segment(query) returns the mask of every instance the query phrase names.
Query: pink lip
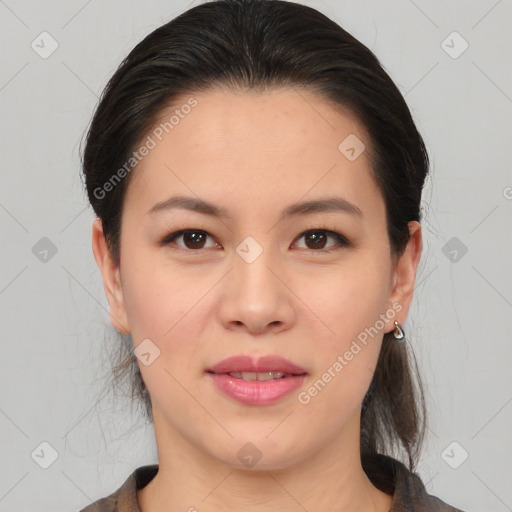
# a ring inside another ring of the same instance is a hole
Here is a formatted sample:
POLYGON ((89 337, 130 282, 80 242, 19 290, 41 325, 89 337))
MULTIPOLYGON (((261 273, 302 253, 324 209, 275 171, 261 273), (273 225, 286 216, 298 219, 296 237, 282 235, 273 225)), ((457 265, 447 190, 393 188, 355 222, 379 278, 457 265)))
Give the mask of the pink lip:
POLYGON ((305 370, 290 361, 278 356, 266 356, 259 358, 257 362, 249 356, 236 356, 221 361, 207 370, 207 376, 210 377, 220 391, 240 403, 251 405, 263 405, 273 403, 284 397, 300 386, 301 386, 307 374, 305 370), (232 372, 269 372, 276 371, 288 374, 294 374, 284 378, 266 381, 246 381, 226 374, 232 372))
POLYGON ((296 365, 290 361, 279 356, 272 355, 260 357, 257 362, 252 357, 245 355, 231 357, 223 360, 206 370, 215 374, 235 372, 260 372, 279 371, 284 373, 297 374, 306 374, 306 370, 296 365))
POLYGON ((249 405, 262 405, 274 403, 289 394, 296 389, 301 386, 306 376, 306 374, 267 381, 245 381, 226 374, 222 374, 206 373, 210 377, 220 391, 238 402, 249 405))

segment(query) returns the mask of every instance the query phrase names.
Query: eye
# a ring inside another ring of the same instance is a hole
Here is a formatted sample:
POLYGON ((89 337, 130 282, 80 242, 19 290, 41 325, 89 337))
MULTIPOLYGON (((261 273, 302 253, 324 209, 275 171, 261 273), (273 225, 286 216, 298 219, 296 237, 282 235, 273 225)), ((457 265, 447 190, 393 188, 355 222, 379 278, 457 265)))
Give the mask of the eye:
POLYGON ((311 229, 299 235, 298 239, 305 238, 306 244, 310 243, 306 248, 312 249, 316 252, 330 252, 339 248, 351 245, 349 241, 342 235, 334 231, 323 229, 311 229), (328 238, 335 239, 337 243, 325 249, 325 244, 328 238))
MULTIPOLYGON (((203 249, 206 238, 211 236, 206 232, 202 230, 196 229, 184 229, 172 233, 166 236, 160 243, 160 245, 164 246, 175 244, 175 240, 179 238, 183 239, 185 245, 184 248, 187 249, 203 249)), ((183 246, 176 244, 178 247, 183 248, 183 246)))
MULTIPOLYGON (((352 245, 344 236, 336 232, 325 229, 311 229, 302 233, 296 240, 305 238, 307 244, 306 249, 310 249, 315 252, 329 252, 344 247, 352 245), (336 241, 337 243, 325 249, 326 241, 330 238, 336 241)), ((197 229, 184 229, 169 234, 160 241, 159 245, 164 246, 177 245, 177 250, 184 249, 197 250, 206 248, 205 243, 210 234, 203 230, 197 229), (175 243, 177 239, 182 239, 184 245, 175 243)), ((222 247, 216 241, 211 247, 222 247)))

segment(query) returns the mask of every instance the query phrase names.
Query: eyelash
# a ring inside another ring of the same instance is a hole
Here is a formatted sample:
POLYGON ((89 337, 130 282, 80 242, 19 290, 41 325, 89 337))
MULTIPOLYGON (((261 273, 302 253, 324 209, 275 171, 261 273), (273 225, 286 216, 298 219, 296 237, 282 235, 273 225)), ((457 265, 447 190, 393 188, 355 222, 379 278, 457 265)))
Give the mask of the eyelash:
MULTIPOLYGON (((341 234, 334 231, 323 228, 315 228, 313 229, 309 229, 301 233, 296 239, 296 241, 310 233, 317 232, 325 233, 330 237, 337 239, 337 244, 327 249, 308 249, 311 252, 329 253, 352 245, 349 240, 341 234)), ((191 229, 184 229, 173 232, 165 236, 159 243, 160 246, 167 246, 174 244, 174 240, 187 233, 196 232, 202 233, 212 238, 214 238, 208 232, 200 229, 191 229)), ((183 250, 189 252, 199 252, 205 248, 197 249, 191 249, 184 247, 178 246, 173 250, 183 250)))

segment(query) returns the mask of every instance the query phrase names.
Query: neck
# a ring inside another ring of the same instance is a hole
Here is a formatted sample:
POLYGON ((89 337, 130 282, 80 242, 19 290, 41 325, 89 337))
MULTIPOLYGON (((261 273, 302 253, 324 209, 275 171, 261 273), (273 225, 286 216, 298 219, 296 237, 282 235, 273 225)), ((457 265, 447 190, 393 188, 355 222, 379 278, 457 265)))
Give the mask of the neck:
POLYGON ((166 429, 158 414, 153 414, 159 461, 159 470, 154 479, 143 489, 138 492, 137 498, 142 512, 175 510, 194 512, 226 512, 236 510, 251 512, 261 512, 270 510, 305 511, 335 510, 339 512, 388 512, 393 498, 374 487, 362 469, 359 447, 359 417, 349 422, 344 430, 343 434, 324 446, 321 450, 286 467, 263 469, 236 469, 209 455, 175 431, 166 429))

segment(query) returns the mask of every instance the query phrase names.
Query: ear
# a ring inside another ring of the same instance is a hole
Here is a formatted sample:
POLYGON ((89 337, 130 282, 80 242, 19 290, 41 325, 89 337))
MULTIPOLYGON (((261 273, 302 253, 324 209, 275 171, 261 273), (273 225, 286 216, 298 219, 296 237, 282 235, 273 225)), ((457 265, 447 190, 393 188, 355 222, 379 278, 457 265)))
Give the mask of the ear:
POLYGON ((92 247, 94 256, 102 276, 103 284, 104 288, 110 308, 109 314, 111 323, 117 330, 123 334, 129 333, 129 327, 128 316, 126 312, 124 297, 119 266, 114 263, 104 234, 101 219, 97 218, 93 223, 92 230, 92 247))
POLYGON ((394 323, 395 319, 400 324, 406 321, 410 307, 412 301, 417 267, 420 260, 423 246, 421 224, 416 221, 411 221, 409 224, 410 239, 404 252, 398 259, 396 263, 396 267, 393 272, 393 280, 389 302, 389 306, 398 313, 391 319, 387 328, 387 332, 395 329, 394 323), (397 309, 399 304, 402 309, 397 309))

